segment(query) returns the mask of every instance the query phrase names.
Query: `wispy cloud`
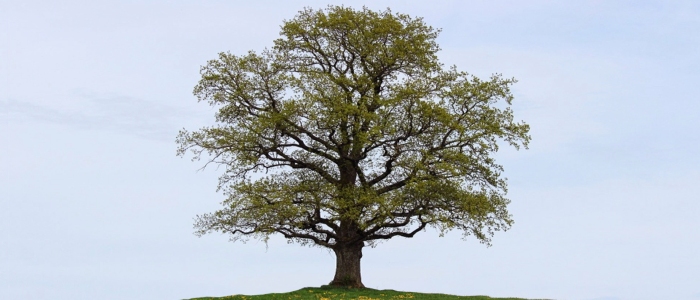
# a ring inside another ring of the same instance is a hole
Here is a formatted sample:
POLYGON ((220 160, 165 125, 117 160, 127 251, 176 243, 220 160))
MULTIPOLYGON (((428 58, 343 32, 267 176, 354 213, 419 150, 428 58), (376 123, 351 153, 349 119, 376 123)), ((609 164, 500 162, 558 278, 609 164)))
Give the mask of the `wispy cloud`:
POLYGON ((33 120, 64 125, 82 129, 95 130, 106 130, 135 135, 143 138, 161 141, 173 141, 179 129, 193 123, 193 121, 202 115, 195 111, 189 111, 183 108, 126 96, 103 96, 86 93, 77 93, 70 101, 61 106, 11 99, 0 102, 0 118, 8 118, 12 116, 28 117, 33 120))

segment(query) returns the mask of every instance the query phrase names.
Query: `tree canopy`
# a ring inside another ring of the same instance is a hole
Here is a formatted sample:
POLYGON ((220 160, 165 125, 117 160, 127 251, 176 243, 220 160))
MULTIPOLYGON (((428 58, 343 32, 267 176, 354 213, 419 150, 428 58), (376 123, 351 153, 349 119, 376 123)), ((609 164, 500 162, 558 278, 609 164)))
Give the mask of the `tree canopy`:
POLYGON ((387 10, 377 11, 337 6, 319 10, 306 8, 281 26, 280 36, 270 49, 239 55, 221 53, 201 68, 201 79, 193 91, 197 98, 217 108, 216 125, 192 132, 182 129, 177 138, 179 156, 191 150, 196 160, 206 153, 208 163, 226 166, 218 184, 226 197, 220 210, 196 217, 196 233, 227 232, 233 241, 259 238, 266 241, 273 234, 280 234, 291 241, 332 249, 337 257, 336 274, 331 284, 361 287, 360 262, 363 247, 398 236, 410 238, 428 226, 438 229, 441 235, 454 228, 488 245, 495 231, 507 230, 513 222, 507 208, 507 182, 500 176, 503 169, 492 157, 501 141, 518 149, 530 142, 529 125, 515 121, 510 105, 513 98, 510 88, 516 81, 496 74, 485 80, 440 63, 437 54, 440 49, 436 41, 439 31, 425 24, 423 20, 387 10), (263 172, 267 175, 253 182, 251 175, 263 172))

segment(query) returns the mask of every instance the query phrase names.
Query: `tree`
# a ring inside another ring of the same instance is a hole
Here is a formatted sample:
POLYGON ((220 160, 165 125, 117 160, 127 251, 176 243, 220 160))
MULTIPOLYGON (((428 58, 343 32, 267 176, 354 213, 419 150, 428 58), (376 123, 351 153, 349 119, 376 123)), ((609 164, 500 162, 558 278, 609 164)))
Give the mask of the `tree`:
POLYGON ((487 81, 442 65, 435 54, 440 50, 435 41, 439 31, 425 24, 421 18, 385 11, 360 10, 339 6, 330 6, 324 10, 303 9, 293 20, 284 21, 280 35, 272 48, 239 56, 224 52, 201 68, 202 77, 194 91, 198 99, 218 108, 216 116, 217 125, 190 132, 183 129, 177 137, 179 157, 190 150, 197 161, 203 152, 209 155, 208 162, 227 166, 218 187, 227 197, 218 211, 196 217, 195 226, 198 236, 215 231, 230 234, 232 241, 260 238, 265 241, 273 234, 280 234, 291 242, 328 248, 336 254, 336 273, 330 285, 362 287, 360 264, 363 248, 394 237, 410 238, 428 226, 438 229, 441 237, 449 230, 458 229, 488 245, 495 231, 507 230, 513 222, 507 210, 506 181, 500 176, 503 169, 489 156, 498 150, 498 141, 505 141, 515 148, 526 147, 530 139, 528 124, 513 122, 510 86, 517 81, 495 74, 487 81), (253 182, 248 173, 263 171, 278 170, 253 182))

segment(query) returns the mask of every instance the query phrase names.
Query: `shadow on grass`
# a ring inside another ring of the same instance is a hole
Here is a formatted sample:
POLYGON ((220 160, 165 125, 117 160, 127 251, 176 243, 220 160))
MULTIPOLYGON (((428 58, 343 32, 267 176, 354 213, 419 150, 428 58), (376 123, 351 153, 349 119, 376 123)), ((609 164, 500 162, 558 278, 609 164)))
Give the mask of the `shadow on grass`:
POLYGON ((220 297, 209 297, 193 298, 188 300, 233 300, 254 299, 258 300, 277 299, 294 299, 341 300, 360 299, 364 300, 385 299, 423 299, 427 300, 448 299, 489 300, 528 300, 523 298, 494 298, 486 296, 461 296, 442 294, 406 292, 391 290, 379 290, 368 288, 355 289, 351 288, 333 287, 325 285, 317 288, 309 287, 286 293, 275 293, 259 295, 236 295, 220 297))

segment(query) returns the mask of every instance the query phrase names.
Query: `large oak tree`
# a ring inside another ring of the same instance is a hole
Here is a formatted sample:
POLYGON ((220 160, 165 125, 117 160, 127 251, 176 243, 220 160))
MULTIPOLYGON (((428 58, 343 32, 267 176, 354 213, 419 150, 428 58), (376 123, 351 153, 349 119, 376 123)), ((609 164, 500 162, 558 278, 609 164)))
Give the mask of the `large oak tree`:
POLYGON ((204 152, 209 163, 224 165, 226 169, 218 184, 227 197, 221 210, 196 217, 195 227, 199 235, 215 231, 229 233, 232 241, 253 237, 267 240, 271 234, 280 234, 291 241, 328 248, 336 254, 336 273, 330 285, 362 287, 360 264, 363 248, 394 237, 411 237, 428 226, 436 227, 442 234, 456 228, 488 245, 494 232, 508 229, 513 222, 507 209, 506 182, 501 176, 502 168, 491 156, 501 140, 518 149, 529 142, 529 126, 523 122, 514 122, 510 105, 513 97, 509 87, 516 81, 496 75, 484 80, 442 65, 435 54, 440 50, 435 40, 440 31, 425 24, 422 19, 392 12, 330 6, 322 10, 304 9, 281 26, 281 36, 271 49, 239 55, 224 53, 201 68, 202 79, 193 90, 198 99, 218 108, 216 116, 217 125, 190 132, 183 129, 177 139, 180 157, 190 149, 198 160, 204 152), (252 182, 250 175, 264 170, 267 176, 252 182))

